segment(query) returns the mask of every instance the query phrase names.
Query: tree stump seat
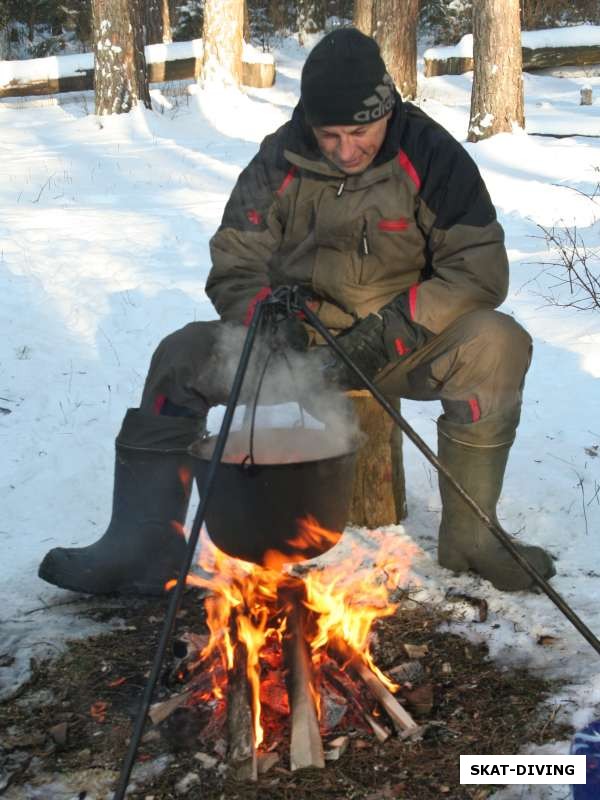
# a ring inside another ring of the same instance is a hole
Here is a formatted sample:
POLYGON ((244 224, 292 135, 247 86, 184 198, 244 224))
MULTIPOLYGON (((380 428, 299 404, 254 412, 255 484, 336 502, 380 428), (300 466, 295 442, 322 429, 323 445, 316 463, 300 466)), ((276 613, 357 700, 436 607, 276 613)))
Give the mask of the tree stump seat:
POLYGON ((361 430, 366 435, 366 440, 358 453, 354 481, 353 494, 349 517, 349 524, 372 529, 384 526, 398 524, 406 515, 406 505, 405 484, 402 454, 402 432, 367 389, 347 392, 354 407, 361 430))

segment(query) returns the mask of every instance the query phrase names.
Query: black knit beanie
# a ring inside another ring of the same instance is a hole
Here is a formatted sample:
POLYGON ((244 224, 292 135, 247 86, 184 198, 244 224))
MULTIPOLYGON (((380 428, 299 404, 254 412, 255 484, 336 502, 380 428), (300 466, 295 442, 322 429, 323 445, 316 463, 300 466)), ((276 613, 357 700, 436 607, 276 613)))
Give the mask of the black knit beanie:
POLYGON ((307 121, 311 126, 344 125, 354 125, 374 122, 392 110, 395 100, 394 86, 381 57, 379 47, 375 41, 354 28, 340 28, 326 35, 311 51, 303 67, 301 81, 301 98, 307 121))

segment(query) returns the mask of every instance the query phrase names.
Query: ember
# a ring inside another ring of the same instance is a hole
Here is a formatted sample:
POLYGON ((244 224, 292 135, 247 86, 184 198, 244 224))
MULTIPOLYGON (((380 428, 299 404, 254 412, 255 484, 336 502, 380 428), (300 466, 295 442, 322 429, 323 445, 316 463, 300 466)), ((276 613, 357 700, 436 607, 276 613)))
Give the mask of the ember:
MULTIPOLYGON (((398 687, 376 667, 368 648, 373 620, 393 614, 397 606, 389 600, 390 592, 404 582, 415 547, 405 546, 399 558, 397 542, 391 536, 374 558, 356 545, 342 562, 311 570, 284 565, 282 555, 271 551, 263 566, 231 558, 217 549, 203 533, 201 569, 206 577, 190 574, 186 582, 209 591, 204 601, 209 632, 206 642, 202 637, 186 637, 182 655, 175 671, 177 680, 185 684, 186 692, 152 708, 151 715, 155 722, 166 717, 177 707, 210 709, 209 720, 201 738, 228 739, 229 758, 239 777, 256 779, 258 747, 266 753, 275 749, 289 736, 291 768, 324 765, 322 736, 338 736, 349 729, 370 730, 382 742, 391 734, 389 723, 403 736, 417 731, 417 725, 393 696, 398 687)), ((330 534, 311 519, 303 520, 295 547, 299 550, 330 534)))

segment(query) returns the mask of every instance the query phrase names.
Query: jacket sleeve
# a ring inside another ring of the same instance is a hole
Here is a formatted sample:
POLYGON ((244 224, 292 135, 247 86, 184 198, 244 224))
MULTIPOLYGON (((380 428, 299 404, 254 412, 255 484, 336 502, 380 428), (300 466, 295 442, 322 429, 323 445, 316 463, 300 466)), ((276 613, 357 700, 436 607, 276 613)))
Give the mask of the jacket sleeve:
POLYGON ((496 218, 495 209, 475 163, 461 145, 446 134, 431 149, 426 162, 421 161, 421 171, 413 173, 419 183, 417 198, 417 222, 425 237, 427 252, 427 265, 425 279, 389 304, 384 315, 387 319, 389 331, 389 347, 395 346, 398 353, 417 348, 430 333, 437 334, 463 314, 479 309, 494 309, 504 301, 508 288, 508 261, 504 243, 504 232, 496 218))
POLYGON ((268 137, 255 157, 240 175, 226 206, 220 227, 210 241, 210 249, 212 265, 206 284, 206 292, 222 319, 228 321, 244 321, 249 305, 258 293, 269 287, 268 263, 271 257, 281 243, 282 225, 278 217, 278 190, 285 178, 284 166, 278 166, 268 137))

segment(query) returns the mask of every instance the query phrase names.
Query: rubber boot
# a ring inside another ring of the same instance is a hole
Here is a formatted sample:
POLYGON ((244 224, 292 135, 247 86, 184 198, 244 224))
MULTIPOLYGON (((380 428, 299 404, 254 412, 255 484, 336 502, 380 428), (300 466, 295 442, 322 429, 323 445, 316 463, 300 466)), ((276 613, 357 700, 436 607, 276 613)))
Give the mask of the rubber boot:
POLYGON ((191 489, 191 458, 187 453, 188 446, 200 435, 201 420, 147 415, 131 408, 126 414, 121 431, 117 438, 112 517, 105 534, 91 546, 80 548, 55 548, 47 553, 39 568, 39 577, 56 586, 78 592, 94 594, 118 593, 140 595, 158 595, 163 592, 165 583, 176 576, 183 561, 186 543, 183 530, 191 489))
MULTIPOLYGON (((441 566, 458 573, 471 570, 488 580, 498 589, 504 591, 532 590, 535 586, 532 579, 464 502, 440 473, 439 482, 442 504, 442 515, 438 544, 438 559, 441 566)), ((488 424, 482 421, 467 426, 449 422, 442 416, 438 422, 438 458, 464 489, 493 520, 497 521, 496 508, 500 495, 507 461, 515 430, 508 432, 508 440, 504 437, 497 423, 488 424)), ((513 541, 518 550, 546 580, 556 574, 551 556, 542 548, 513 541)))

